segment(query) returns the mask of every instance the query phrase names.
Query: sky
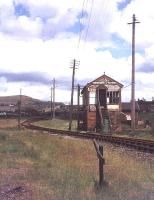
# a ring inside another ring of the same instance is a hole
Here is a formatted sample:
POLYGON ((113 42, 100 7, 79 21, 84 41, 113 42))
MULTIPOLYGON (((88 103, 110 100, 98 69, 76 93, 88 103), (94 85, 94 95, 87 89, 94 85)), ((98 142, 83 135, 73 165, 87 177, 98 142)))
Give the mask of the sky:
POLYGON ((136 90, 135 97, 141 99, 151 100, 154 95, 154 14, 153 10, 154 4, 154 0, 58 0, 0 0, 0 96, 18 95, 22 88, 22 95, 26 95, 43 100, 50 100, 50 90, 54 77, 56 81, 56 101, 70 103, 70 97, 72 70, 72 60, 75 59, 80 62, 75 72, 75 85, 79 84, 83 86, 89 82, 104 74, 104 73, 124 85, 122 92, 122 101, 130 101, 131 95, 131 58, 132 26, 127 24, 132 22, 132 17, 134 13, 136 18, 140 23, 136 24, 136 55, 135 53, 136 62, 135 66, 136 90))

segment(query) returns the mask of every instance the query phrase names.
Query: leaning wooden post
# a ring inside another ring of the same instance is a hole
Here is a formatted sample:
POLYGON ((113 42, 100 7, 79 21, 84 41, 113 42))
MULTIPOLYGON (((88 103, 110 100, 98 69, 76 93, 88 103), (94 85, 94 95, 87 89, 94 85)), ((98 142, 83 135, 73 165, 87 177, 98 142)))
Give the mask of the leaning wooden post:
MULTIPOLYGON (((103 160, 100 156, 99 161, 99 183, 100 187, 102 187, 104 180, 104 167, 103 169, 104 161, 104 157, 103 160)), ((99 151, 103 158, 103 146, 101 145, 99 145, 99 151)))
POLYGON ((97 155, 97 156, 99 160, 99 186, 102 187, 105 182, 104 179, 104 168, 103 168, 105 163, 105 159, 103 157, 103 145, 98 145, 98 144, 94 138, 93 142, 97 155))

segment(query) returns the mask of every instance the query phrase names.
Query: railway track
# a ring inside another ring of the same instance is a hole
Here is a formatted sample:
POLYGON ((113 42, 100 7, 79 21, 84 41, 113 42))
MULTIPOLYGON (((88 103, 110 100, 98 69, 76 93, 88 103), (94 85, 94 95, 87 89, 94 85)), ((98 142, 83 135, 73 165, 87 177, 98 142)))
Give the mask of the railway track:
MULTIPOLYGON (((130 138, 120 137, 109 135, 104 135, 96 133, 85 132, 73 131, 60 130, 43 127, 38 126, 31 123, 41 120, 42 120, 42 118, 33 118, 35 119, 30 119, 25 121, 21 123, 22 126, 28 129, 34 130, 45 131, 51 134, 55 134, 59 135, 75 137, 84 139, 99 140, 97 141, 107 142, 115 144, 122 146, 128 146, 126 147, 137 149, 137 150, 152 153, 154 153, 154 141, 142 139, 138 139, 130 138)), ((43 119, 44 120, 44 117, 43 119)))

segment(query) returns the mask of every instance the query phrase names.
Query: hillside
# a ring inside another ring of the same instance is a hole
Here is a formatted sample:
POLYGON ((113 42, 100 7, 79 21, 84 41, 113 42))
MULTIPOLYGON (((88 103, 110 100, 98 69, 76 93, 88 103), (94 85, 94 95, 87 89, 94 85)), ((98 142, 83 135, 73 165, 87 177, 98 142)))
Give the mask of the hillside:
MULTIPOLYGON (((20 100, 20 96, 18 95, 15 95, 11 96, 4 96, 0 97, 0 104, 11 104, 16 105, 16 103, 20 100)), ((43 102, 37 99, 32 98, 24 95, 21 95, 21 99, 23 104, 31 104, 38 103, 43 102)))
MULTIPOLYGON (((48 110, 48 108, 50 108, 51 103, 48 101, 42 101, 28 96, 22 95, 21 96, 21 106, 22 110, 26 108, 30 108, 35 109, 38 111, 48 110)), ((20 95, 16 95, 12 96, 6 96, 0 97, 0 111, 10 111, 14 112, 17 108, 18 102, 20 99, 20 95)), ((63 104, 61 103, 56 102, 56 106, 61 105, 63 104)))

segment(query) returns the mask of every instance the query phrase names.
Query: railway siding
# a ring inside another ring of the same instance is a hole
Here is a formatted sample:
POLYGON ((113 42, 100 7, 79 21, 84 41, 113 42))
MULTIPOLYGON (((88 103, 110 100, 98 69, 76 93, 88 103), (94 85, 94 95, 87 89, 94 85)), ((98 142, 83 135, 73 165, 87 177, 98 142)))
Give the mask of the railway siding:
POLYGON ((51 134, 65 135, 69 136, 82 138, 85 139, 89 139, 94 140, 94 139, 99 141, 108 142, 118 145, 125 146, 136 149, 140 151, 146 151, 144 152, 154 153, 154 141, 151 140, 139 139, 128 137, 130 138, 114 136, 110 135, 102 135, 97 133, 89 132, 84 133, 76 131, 72 131, 60 130, 48 128, 43 127, 32 124, 34 122, 41 120, 40 118, 32 118, 34 119, 30 119, 23 122, 22 123, 21 125, 26 128, 33 130, 47 131, 48 132, 51 134))

